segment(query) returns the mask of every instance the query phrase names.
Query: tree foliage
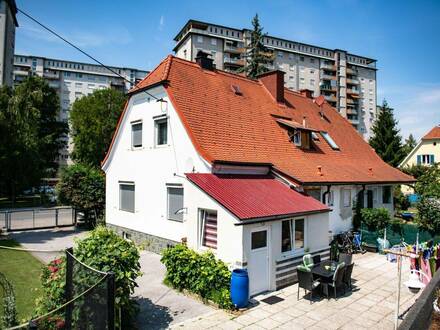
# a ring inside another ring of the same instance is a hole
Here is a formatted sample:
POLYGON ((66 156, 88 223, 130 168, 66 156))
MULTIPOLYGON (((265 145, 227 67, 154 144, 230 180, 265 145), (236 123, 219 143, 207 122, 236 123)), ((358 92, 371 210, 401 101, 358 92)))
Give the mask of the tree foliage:
POLYGON ((98 167, 105 156, 111 142, 112 136, 123 108, 126 98, 123 93, 113 89, 105 89, 103 90, 96 90, 91 94, 76 100, 72 107, 70 115, 70 120, 74 145, 72 156, 74 160, 90 165, 98 167))
POLYGON ((365 208, 361 210, 362 222, 367 226, 368 230, 377 232, 381 233, 391 222, 391 218, 389 212, 386 208, 365 208))
POLYGON ((418 215, 417 220, 420 227, 434 234, 440 233, 440 168, 438 163, 434 165, 425 167, 425 172, 419 176, 415 188, 416 193, 420 195, 421 199, 417 205, 418 215))
POLYGON ((408 166, 408 165, 400 169, 403 171, 403 172, 414 177, 416 180, 429 170, 429 167, 425 165, 419 164, 414 164, 410 166, 408 166))
POLYGON ((53 175, 57 168, 57 157, 60 149, 65 145, 65 140, 61 138, 69 132, 67 123, 59 121, 59 99, 55 90, 41 77, 31 76, 13 90, 6 87, 0 88, 0 185, 12 200, 24 189, 40 184, 41 177, 53 175))
POLYGON ((405 142, 403 146, 403 157, 405 157, 416 147, 417 143, 417 142, 412 134, 410 134, 406 140, 405 138, 405 142))
POLYGON ((250 44, 246 48, 246 54, 245 56, 246 62, 244 67, 241 71, 246 73, 247 76, 251 78, 255 78, 259 75, 268 71, 267 65, 273 61, 273 54, 264 44, 263 39, 267 35, 263 33, 263 29, 260 24, 258 14, 256 14, 253 19, 252 22, 253 29, 251 33, 250 44))
POLYGON ((439 163, 431 166, 425 166, 425 170, 424 173, 420 175, 417 179, 418 180, 415 186, 415 190, 421 197, 434 198, 440 199, 440 168, 439 163))
POLYGON ((95 225, 97 220, 103 217, 105 205, 105 177, 103 172, 99 169, 85 164, 78 163, 65 168, 62 170, 60 180, 57 187, 58 200, 62 203, 72 206, 84 212, 85 217, 91 226, 95 225))
POLYGON ((392 166, 396 168, 405 156, 400 134, 397 126, 397 122, 394 117, 393 109, 388 106, 386 100, 384 100, 377 119, 374 123, 372 130, 373 134, 369 141, 369 143, 383 160, 392 166))

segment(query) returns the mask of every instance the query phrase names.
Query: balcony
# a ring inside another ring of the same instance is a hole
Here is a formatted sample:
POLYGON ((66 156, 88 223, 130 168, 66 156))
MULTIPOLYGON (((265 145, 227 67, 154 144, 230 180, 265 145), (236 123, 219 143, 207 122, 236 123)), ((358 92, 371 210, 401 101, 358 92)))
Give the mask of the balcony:
POLYGON ((30 75, 30 71, 24 70, 14 70, 14 72, 13 72, 15 76, 28 76, 30 75))
POLYGON ((320 79, 321 77, 321 79, 332 80, 336 80, 336 76, 332 75, 322 72, 321 73, 320 79))
POLYGON ((351 107, 347 107, 347 114, 354 115, 358 116, 356 115, 358 115, 358 111, 357 108, 351 107))
POLYGON ((324 97, 327 101, 332 102, 336 102, 337 100, 336 96, 332 95, 324 95, 324 97))
POLYGON ((331 86, 330 84, 323 83, 325 84, 321 84, 320 87, 321 90, 324 91, 336 92, 337 90, 335 86, 331 86))
POLYGON ((59 79, 59 72, 48 71, 43 73, 43 77, 47 79, 59 79))
POLYGON ((355 85, 359 85, 359 80, 357 79, 351 79, 347 78, 346 80, 347 84, 355 85))
POLYGON ((321 69, 325 69, 331 71, 336 71, 336 66, 333 64, 321 63, 320 67, 321 69))
POLYGON ((236 46, 229 44, 225 43, 224 47, 224 51, 230 53, 240 54, 244 53, 245 50, 244 47, 240 46, 236 46))
POLYGON ((243 66, 244 64, 244 60, 239 58, 224 57, 224 64, 227 64, 235 66, 243 66))
POLYGON ((351 88, 347 88, 346 93, 349 95, 351 95, 355 97, 355 98, 359 96, 359 92, 360 93, 358 89, 351 88))
POLYGON ((356 68, 352 68, 348 67, 347 66, 346 71, 347 74, 356 75, 358 74, 358 70, 356 68))

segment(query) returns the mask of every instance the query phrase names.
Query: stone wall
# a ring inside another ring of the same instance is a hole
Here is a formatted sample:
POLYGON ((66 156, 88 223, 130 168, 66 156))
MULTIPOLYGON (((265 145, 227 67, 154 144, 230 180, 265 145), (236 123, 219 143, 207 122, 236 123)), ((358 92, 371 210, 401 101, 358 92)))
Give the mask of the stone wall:
POLYGON ((106 226, 112 229, 122 236, 133 241, 135 243, 140 246, 144 249, 161 255, 162 250, 166 249, 168 247, 178 244, 178 242, 163 238, 152 235, 134 230, 122 227, 107 223, 106 226))

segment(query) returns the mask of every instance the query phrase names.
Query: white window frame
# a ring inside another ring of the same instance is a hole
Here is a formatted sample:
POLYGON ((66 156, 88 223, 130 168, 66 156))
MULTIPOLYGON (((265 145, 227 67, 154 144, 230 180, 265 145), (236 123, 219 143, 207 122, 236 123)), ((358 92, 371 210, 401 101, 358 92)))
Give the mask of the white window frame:
POLYGON ((166 116, 159 116, 161 117, 154 118, 154 144, 155 148, 159 148, 164 147, 168 145, 169 125, 168 117, 166 116), (165 122, 166 122, 167 126, 167 130, 166 143, 162 144, 160 144, 158 143, 159 135, 159 124, 165 122))
POLYGON ((184 189, 182 185, 178 184, 168 184, 166 185, 167 195, 167 211, 166 209, 167 215, 167 219, 171 221, 182 222, 184 221, 183 217, 184 205, 184 189), (182 219, 178 219, 170 217, 170 208, 169 210, 170 205, 169 201, 170 193, 169 194, 170 189, 181 189, 182 191, 182 208, 179 210, 177 211, 180 211, 182 215, 182 219))
POLYGON ((351 189, 344 189, 343 187, 342 192, 342 203, 343 207, 351 207, 351 198, 352 200, 351 193, 351 189), (348 194, 348 199, 346 199, 346 198, 348 194))
POLYGON ((119 192, 118 190, 119 196, 119 205, 118 209, 121 211, 131 213, 135 213, 136 209, 136 202, 135 197, 136 199, 136 193, 135 182, 133 181, 119 181, 118 184, 119 192), (122 208, 121 191, 121 185, 132 186, 134 187, 133 196, 133 211, 125 209, 122 208))
POLYGON ((293 139, 293 143, 297 146, 301 146, 301 131, 297 129, 295 129, 292 137, 293 139))
POLYGON ((137 121, 133 121, 130 123, 131 127, 131 147, 133 150, 136 149, 141 149, 143 146, 143 124, 142 120, 135 120, 137 121), (133 141, 133 126, 138 125, 142 125, 141 130, 141 145, 139 146, 134 146, 133 141))
POLYGON ((304 253, 307 246, 307 217, 297 217, 299 218, 294 218, 282 220, 280 224, 281 224, 281 232, 280 243, 281 241, 280 249, 281 253, 283 256, 290 255, 297 255, 302 254, 304 253), (290 223, 289 227, 290 231, 290 238, 291 250, 286 251, 282 252, 282 223, 285 221, 289 221, 290 223), (298 220, 303 220, 304 224, 304 238, 303 247, 301 248, 296 248, 295 243, 295 231, 296 221, 300 221, 298 220))

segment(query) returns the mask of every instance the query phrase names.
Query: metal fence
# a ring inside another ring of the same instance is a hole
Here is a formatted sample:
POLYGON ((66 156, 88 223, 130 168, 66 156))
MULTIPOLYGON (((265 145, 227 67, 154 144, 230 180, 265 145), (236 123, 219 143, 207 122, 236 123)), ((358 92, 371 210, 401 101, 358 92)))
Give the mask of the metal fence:
POLYGON ((58 227, 69 226, 76 224, 76 217, 77 217, 75 209, 71 207, 56 207, 54 208, 44 208, 20 209, 0 211, 0 228, 3 228, 7 231, 14 231, 34 229, 38 229, 58 227))

